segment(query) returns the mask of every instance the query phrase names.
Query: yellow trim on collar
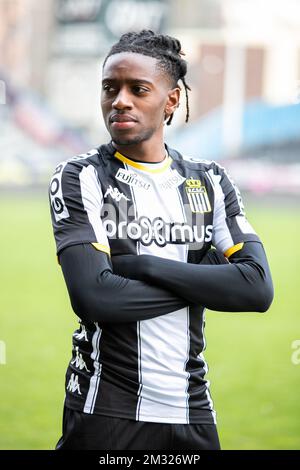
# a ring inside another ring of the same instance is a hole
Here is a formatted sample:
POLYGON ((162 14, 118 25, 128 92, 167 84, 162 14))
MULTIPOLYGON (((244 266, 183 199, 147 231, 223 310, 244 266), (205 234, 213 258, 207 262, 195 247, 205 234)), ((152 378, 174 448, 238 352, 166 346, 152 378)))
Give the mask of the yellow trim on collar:
POLYGON ((95 242, 90 243, 99 251, 101 251, 107 253, 109 256, 110 254, 110 248, 108 246, 95 242))
POLYGON ((233 254, 238 251, 242 249, 244 244, 243 242, 241 243, 239 243, 233 246, 227 250, 225 251, 224 256, 228 258, 233 254))
POLYGON ((143 164, 130 159, 126 157, 117 151, 114 155, 117 158, 121 161, 128 164, 128 165, 138 169, 141 170, 152 173, 160 173, 167 169, 171 164, 172 162, 172 158, 168 155, 164 164, 158 168, 149 168, 148 166, 144 165, 143 164))

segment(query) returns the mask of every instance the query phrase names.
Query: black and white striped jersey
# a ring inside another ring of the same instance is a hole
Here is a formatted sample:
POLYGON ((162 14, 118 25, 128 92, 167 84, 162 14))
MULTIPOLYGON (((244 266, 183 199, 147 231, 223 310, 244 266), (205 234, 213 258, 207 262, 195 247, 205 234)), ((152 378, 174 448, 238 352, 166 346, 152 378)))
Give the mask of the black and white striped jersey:
MULTIPOLYGON (((215 162, 190 160, 166 146, 167 156, 161 163, 145 163, 134 161, 122 155, 108 144, 58 164, 51 180, 49 191, 53 226, 58 255, 66 247, 82 243, 91 243, 96 249, 112 255, 131 254, 147 254, 187 263, 199 263, 209 248, 213 246, 229 256, 240 248, 242 243, 259 239, 246 219, 240 193, 224 169, 215 162)), ((137 322, 100 324, 80 321, 80 328, 73 334, 73 354, 66 373, 66 406, 85 412, 145 421, 168 423, 214 423, 216 419, 208 382, 205 377, 208 369, 203 354, 205 347, 205 307, 191 306, 161 316, 137 322)))

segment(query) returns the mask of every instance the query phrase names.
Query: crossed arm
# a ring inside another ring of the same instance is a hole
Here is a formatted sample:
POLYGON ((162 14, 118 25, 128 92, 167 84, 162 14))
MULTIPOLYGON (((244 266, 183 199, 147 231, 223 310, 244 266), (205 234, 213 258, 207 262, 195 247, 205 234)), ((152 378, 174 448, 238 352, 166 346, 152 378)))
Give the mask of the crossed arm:
POLYGON ((187 306, 187 301, 163 288, 150 285, 140 281, 128 279, 114 274, 110 258, 106 253, 96 250, 89 242, 68 247, 62 250, 59 259, 74 312, 82 319, 87 321, 117 323, 144 320, 169 313, 187 306))
MULTIPOLYGON (((113 258, 114 271, 123 276, 143 281, 152 285, 158 285, 174 293, 178 292, 188 302, 205 306, 213 310, 222 311, 250 311, 265 312, 269 307, 273 299, 273 286, 269 268, 263 245, 259 242, 246 242, 241 250, 235 252, 225 264, 217 265, 190 264, 147 255, 134 256, 130 255, 120 256, 113 258)), ((220 260, 220 255, 217 251, 220 260)))
POLYGON ((127 322, 144 320, 169 313, 192 304, 203 305, 214 310, 227 311, 252 311, 265 312, 269 307, 273 298, 273 289, 271 277, 263 246, 257 242, 247 242, 242 249, 230 256, 230 263, 218 252, 209 253, 200 265, 184 263, 147 255, 125 255, 112 258, 112 263, 107 254, 95 250, 91 244, 79 244, 65 248, 60 254, 59 258, 74 312, 82 319, 94 322, 127 322))

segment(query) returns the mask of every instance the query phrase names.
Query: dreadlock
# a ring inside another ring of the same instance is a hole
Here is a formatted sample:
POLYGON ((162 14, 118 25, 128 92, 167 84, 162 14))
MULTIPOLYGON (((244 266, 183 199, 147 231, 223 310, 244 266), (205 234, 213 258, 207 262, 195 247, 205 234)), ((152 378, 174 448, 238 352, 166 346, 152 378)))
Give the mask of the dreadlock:
MULTIPOLYGON (((188 90, 191 90, 184 79, 187 72, 187 63, 181 56, 185 54, 181 51, 181 44, 179 40, 167 35, 156 34, 150 30, 143 30, 139 32, 129 32, 122 35, 117 43, 113 45, 105 59, 103 66, 104 66, 108 58, 112 55, 123 52, 129 52, 136 53, 152 57, 158 60, 158 65, 162 71, 166 72, 170 76, 173 81, 174 88, 181 79, 185 90, 186 102, 186 118, 185 122, 188 122, 189 116, 189 107, 188 90)), ((167 125, 171 124, 173 117, 173 112, 168 119, 167 125)))

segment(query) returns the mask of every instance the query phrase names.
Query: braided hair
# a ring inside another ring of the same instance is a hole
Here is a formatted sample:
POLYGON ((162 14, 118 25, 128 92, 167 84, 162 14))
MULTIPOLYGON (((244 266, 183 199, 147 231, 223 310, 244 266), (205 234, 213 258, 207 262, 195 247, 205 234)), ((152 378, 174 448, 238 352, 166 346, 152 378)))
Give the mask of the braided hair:
MULTIPOLYGON (((112 55, 123 52, 129 52, 141 54, 155 58, 158 62, 158 67, 169 75, 173 82, 174 88, 181 79, 185 90, 186 102, 186 118, 185 122, 188 122, 189 116, 189 107, 188 90, 191 90, 184 79, 187 72, 187 63, 181 56, 185 54, 181 51, 181 44, 179 40, 167 35, 156 34, 150 30, 143 30, 139 32, 129 32, 122 35, 117 43, 113 45, 106 57, 103 66, 104 66, 108 58, 112 55)), ((173 118, 173 112, 168 119, 167 125, 170 125, 173 118)))

